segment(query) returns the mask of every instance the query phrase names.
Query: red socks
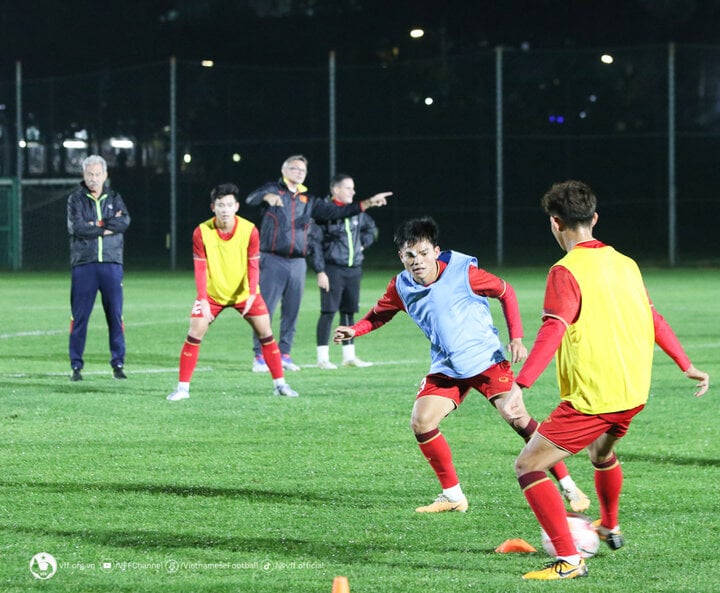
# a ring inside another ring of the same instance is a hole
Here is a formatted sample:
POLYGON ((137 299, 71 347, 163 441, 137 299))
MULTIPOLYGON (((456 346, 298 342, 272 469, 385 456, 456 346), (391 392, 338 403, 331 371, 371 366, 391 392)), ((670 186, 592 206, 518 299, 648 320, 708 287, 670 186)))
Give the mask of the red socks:
POLYGON ((197 363, 201 341, 188 335, 181 351, 179 366, 179 382, 190 382, 197 363))
POLYGON ((428 461, 435 472, 443 489, 455 486, 459 483, 458 477, 452 461, 452 454, 449 446, 444 436, 440 432, 438 428, 423 434, 416 435, 420 450, 428 461))
POLYGON ((609 529, 612 529, 619 525, 619 501, 623 480, 623 471, 614 453, 612 458, 601 464, 593 464, 595 468, 594 477, 596 491, 599 500, 601 525, 609 529))
POLYGON ((566 557, 576 555, 577 551, 567 521, 567 514, 563 500, 556 487, 547 476, 545 472, 539 471, 531 471, 519 477, 518 481, 529 504, 538 521, 549 537, 556 551, 556 555, 566 557))
POLYGON ((274 338, 272 335, 260 340, 262 355, 268 367, 273 379, 283 378, 284 374, 280 351, 274 338))

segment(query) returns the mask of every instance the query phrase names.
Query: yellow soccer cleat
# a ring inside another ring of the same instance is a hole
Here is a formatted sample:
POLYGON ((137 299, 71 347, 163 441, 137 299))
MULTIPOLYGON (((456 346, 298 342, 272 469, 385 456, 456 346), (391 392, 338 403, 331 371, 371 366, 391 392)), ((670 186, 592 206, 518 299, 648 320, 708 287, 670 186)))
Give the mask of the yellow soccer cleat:
POLYGON ((522 578, 526 580, 551 580, 570 579, 588 576, 588 568, 582 557, 579 563, 575 565, 569 563, 563 560, 557 560, 551 563, 547 564, 545 568, 538 571, 526 573, 522 578))
POLYGON ((434 502, 429 505, 416 508, 416 512, 421 513, 426 513, 457 512, 466 512, 469 506, 466 498, 464 495, 460 501, 450 501, 446 495, 442 494, 436 498, 434 502))

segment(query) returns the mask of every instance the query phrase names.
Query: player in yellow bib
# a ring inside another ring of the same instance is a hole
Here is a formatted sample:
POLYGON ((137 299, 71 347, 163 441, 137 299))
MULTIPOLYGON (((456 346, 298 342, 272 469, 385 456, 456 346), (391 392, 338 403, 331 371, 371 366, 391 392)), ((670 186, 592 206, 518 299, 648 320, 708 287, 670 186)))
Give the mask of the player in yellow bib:
POLYGON ((634 416, 642 410, 648 398, 655 342, 672 358, 688 378, 698 382, 695 396, 702 396, 709 388, 709 375, 694 367, 669 324, 655 309, 649 298, 638 266, 633 260, 593 237, 593 229, 598 219, 595 193, 585 184, 575 180, 553 185, 543 198, 542 205, 550 221, 551 232, 566 255, 552 267, 547 279, 542 324, 532 350, 507 396, 506 409, 522 410, 522 388, 529 388, 540 375, 555 354, 561 403, 539 427, 517 458, 515 466, 518 481, 531 508, 556 550, 557 558, 545 568, 524 574, 524 579, 552 580, 582 577, 588 575, 588 568, 576 549, 569 529, 563 501, 546 474, 546 470, 567 457, 586 448, 594 469, 594 480, 600 508, 600 519, 594 523, 599 536, 614 551, 625 545, 619 522, 619 501, 623 478, 622 468, 614 451, 615 443, 625 435, 634 416))
POLYGON ((275 395, 294 397, 299 396, 285 381, 280 352, 272 333, 270 317, 259 288, 259 233, 254 224, 236 214, 239 209, 239 189, 234 184, 227 183, 216 186, 211 192, 211 209, 215 216, 197 226, 193 234, 193 258, 197 296, 192 309, 189 331, 181 351, 179 367, 179 381, 176 390, 166 397, 170 401, 177 401, 189 398, 190 382, 197 363, 201 342, 211 323, 225 308, 233 308, 247 320, 260 342, 263 354, 272 376, 275 395))

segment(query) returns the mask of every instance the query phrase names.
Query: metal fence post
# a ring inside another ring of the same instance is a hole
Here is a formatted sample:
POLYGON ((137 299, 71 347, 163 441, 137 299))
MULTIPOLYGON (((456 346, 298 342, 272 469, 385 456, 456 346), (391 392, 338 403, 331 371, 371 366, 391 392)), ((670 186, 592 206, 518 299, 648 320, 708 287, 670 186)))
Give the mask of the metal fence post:
POLYGON ((329 179, 333 178, 336 172, 336 60, 334 51, 330 51, 329 54, 329 179))
POLYGON ((22 181, 24 165, 24 149, 25 141, 24 136, 22 112, 23 108, 22 89, 22 63, 18 60, 16 63, 16 148, 17 166, 16 177, 17 183, 16 190, 15 215, 17 223, 17 231, 14 236, 16 242, 15 247, 15 255, 12 259, 12 270, 18 270, 22 269, 23 252, 23 224, 22 211, 23 207, 22 186, 22 181))
POLYGON ((504 238, 503 234, 504 218, 504 189, 503 180, 504 176, 503 161, 503 49, 501 45, 495 48, 495 71, 496 101, 496 230, 497 240, 496 244, 497 262, 498 267, 503 266, 504 256, 504 238))
POLYGON ((176 270, 177 246, 177 125, 176 103, 177 81, 177 64, 175 56, 170 58, 170 86, 169 90, 170 132, 169 171, 170 183, 170 227, 169 236, 170 258, 170 268, 172 271, 176 270))
POLYGON ((671 267, 676 265, 677 252, 676 237, 676 158, 675 95, 675 43, 670 43, 668 47, 668 260, 671 267))

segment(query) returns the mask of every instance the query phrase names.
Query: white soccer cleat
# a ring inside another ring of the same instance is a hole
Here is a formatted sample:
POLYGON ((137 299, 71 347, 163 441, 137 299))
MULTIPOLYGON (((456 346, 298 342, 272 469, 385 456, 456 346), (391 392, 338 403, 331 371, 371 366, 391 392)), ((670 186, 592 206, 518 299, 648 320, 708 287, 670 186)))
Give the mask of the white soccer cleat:
POLYGON ((336 370, 337 366, 331 362, 329 361, 318 361, 317 366, 319 368, 323 370, 336 370))
POLYGON ((184 399, 188 399, 190 396, 188 391, 178 390, 165 397, 169 401, 179 401, 184 399))
POLYGON ((275 387, 274 390, 274 395, 294 398, 300 395, 295 391, 287 384, 283 384, 275 387))
POLYGON ((358 358, 356 358, 349 360, 343 360, 343 366, 362 368, 373 366, 374 363, 364 361, 358 358))

